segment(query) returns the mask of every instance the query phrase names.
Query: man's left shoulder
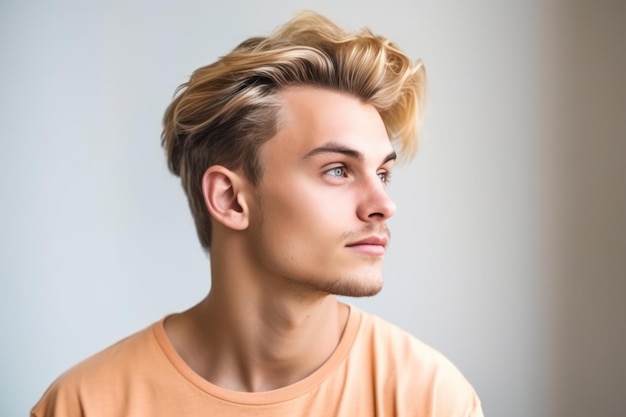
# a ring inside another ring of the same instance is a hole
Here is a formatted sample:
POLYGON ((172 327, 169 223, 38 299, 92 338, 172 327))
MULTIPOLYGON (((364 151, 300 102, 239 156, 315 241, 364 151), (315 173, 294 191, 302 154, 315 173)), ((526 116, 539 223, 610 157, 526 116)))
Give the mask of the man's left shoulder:
POLYGON ((363 312, 361 330, 365 336, 369 339, 379 355, 390 355, 389 359, 400 362, 405 366, 409 364, 413 364, 422 368, 437 368, 441 367, 446 368, 456 368, 444 355, 429 345, 425 343, 407 331, 392 323, 374 314, 363 312))
POLYGON ((460 371, 446 356, 399 327, 377 316, 363 312, 361 324, 361 337, 365 338, 360 349, 365 348, 376 369, 376 373, 383 376, 384 383, 393 385, 397 394, 423 398, 420 402, 429 401, 428 408, 439 410, 432 415, 453 415, 478 417, 483 415, 478 397, 472 386, 460 371))

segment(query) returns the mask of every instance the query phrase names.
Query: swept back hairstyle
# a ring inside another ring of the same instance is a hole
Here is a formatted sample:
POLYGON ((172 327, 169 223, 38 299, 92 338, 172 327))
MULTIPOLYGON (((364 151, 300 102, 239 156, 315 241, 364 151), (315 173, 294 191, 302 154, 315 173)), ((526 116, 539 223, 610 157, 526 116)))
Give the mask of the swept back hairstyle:
POLYGON ((348 33, 323 16, 312 12, 301 12, 269 36, 250 38, 214 63, 197 69, 187 82, 178 87, 174 99, 165 112, 162 145, 166 151, 169 169, 181 178, 182 185, 187 195, 202 246, 208 250, 211 243, 211 217, 205 205, 201 184, 204 172, 212 165, 221 165, 231 170, 242 172, 253 184, 257 184, 262 174, 262 165, 259 159, 259 147, 279 130, 280 92, 286 88, 299 85, 316 86, 350 94, 375 107, 381 116, 391 140, 396 143, 401 157, 412 157, 416 151, 419 124, 423 110, 426 78, 424 66, 420 60, 413 62, 388 40, 365 29, 355 34, 348 33))

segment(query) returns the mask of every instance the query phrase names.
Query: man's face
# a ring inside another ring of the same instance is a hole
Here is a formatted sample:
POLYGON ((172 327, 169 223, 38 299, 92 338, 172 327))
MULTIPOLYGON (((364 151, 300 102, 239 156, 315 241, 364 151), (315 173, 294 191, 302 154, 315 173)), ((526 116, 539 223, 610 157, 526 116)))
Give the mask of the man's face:
POLYGON ((385 221, 394 214, 395 207, 386 190, 386 182, 395 161, 395 155, 380 115, 374 107, 343 93, 311 87, 295 87, 280 93, 284 100, 280 128, 277 134, 261 147, 262 176, 258 186, 249 228, 251 247, 259 272, 280 283, 297 288, 349 296, 375 295, 382 288, 382 263, 389 237, 385 221))

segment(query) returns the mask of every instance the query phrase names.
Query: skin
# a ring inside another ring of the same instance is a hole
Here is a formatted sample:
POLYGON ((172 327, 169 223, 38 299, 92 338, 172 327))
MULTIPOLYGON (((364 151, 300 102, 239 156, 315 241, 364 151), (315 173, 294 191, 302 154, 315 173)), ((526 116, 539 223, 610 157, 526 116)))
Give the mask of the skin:
POLYGON ((209 167, 203 179, 205 200, 213 221, 211 255, 212 284, 210 293, 200 304, 181 314, 172 316, 165 322, 166 333, 183 360, 196 372, 210 382, 227 389, 252 392, 273 390, 299 381, 321 366, 338 344, 347 319, 348 308, 336 300, 336 295, 361 296, 374 295, 381 289, 383 260, 389 236, 385 223, 396 210, 386 191, 386 182, 395 161, 395 155, 382 120, 374 107, 346 94, 312 87, 299 86, 280 92, 284 104, 279 132, 260 148, 263 174, 256 188, 243 175, 220 166, 209 167))

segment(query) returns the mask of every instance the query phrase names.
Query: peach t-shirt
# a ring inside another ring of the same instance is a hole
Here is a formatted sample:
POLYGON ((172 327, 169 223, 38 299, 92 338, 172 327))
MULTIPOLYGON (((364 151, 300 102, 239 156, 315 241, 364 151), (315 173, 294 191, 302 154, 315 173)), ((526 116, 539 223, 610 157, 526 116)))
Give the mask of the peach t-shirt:
POLYGON ((233 416, 350 416, 483 417, 480 402, 471 386, 455 367, 443 356, 398 328, 378 318, 352 307, 342 339, 331 356, 317 371, 298 382, 277 390, 251 393, 226 390, 207 381, 192 371, 174 350, 165 333, 162 320, 100 352, 69 370, 55 381, 31 411, 31 416, 42 417, 125 417, 136 416, 157 417, 210 416, 214 415, 233 416))

